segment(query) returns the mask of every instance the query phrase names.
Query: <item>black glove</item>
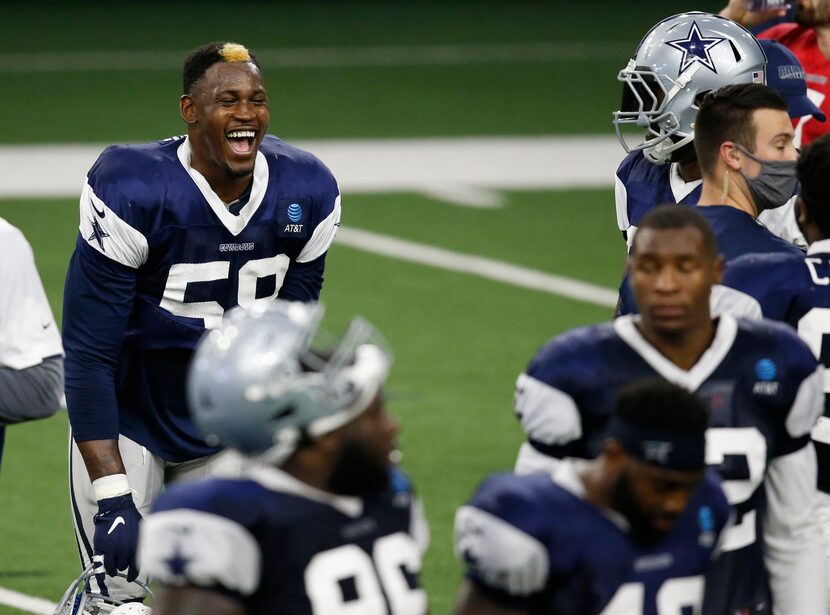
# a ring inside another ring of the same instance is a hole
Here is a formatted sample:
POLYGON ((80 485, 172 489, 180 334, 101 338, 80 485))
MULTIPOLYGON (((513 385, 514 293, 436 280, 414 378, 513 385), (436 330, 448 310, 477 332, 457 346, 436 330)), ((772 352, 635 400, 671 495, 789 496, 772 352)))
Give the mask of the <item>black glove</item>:
POLYGON ((142 519, 130 493, 120 496, 99 500, 99 511, 94 517, 95 528, 93 541, 94 555, 93 561, 102 563, 107 576, 116 576, 118 571, 127 570, 127 580, 131 582, 137 578, 139 570, 136 561, 139 523, 142 519))

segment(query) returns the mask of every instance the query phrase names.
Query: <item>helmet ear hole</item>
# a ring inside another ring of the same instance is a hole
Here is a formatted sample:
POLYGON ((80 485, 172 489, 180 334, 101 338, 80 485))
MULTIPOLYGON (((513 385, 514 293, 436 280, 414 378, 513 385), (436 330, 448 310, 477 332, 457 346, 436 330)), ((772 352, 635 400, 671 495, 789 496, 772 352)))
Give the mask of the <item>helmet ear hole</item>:
POLYGON ((698 108, 700 107, 704 99, 712 90, 703 90, 696 94, 694 101, 694 106, 698 108))

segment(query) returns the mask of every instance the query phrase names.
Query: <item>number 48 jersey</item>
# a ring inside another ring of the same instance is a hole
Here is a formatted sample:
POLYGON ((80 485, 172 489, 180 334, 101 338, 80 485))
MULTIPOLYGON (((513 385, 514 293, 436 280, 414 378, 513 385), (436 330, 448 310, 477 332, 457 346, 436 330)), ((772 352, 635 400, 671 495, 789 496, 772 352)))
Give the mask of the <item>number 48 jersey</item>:
POLYGON ((250 191, 235 204, 225 205, 200 173, 190 166, 191 149, 188 138, 181 137, 150 144, 108 147, 90 170, 81 196, 79 233, 67 275, 63 318, 66 349, 67 399, 75 441, 117 438, 120 432, 167 461, 180 462, 214 453, 189 420, 184 393, 187 366, 194 346, 206 329, 220 325, 225 310, 237 305, 248 307, 277 298, 302 301, 317 300, 321 288, 326 253, 334 238, 340 220, 340 195, 333 175, 316 157, 268 135, 257 153, 250 191))
POLYGON ((630 535, 628 524, 619 514, 599 508, 587 502, 579 471, 584 461, 569 459, 559 464, 553 475, 538 473, 526 476, 503 474, 487 478, 467 505, 457 511, 455 527, 455 551, 465 566, 468 579, 493 601, 530 615, 678 615, 701 612, 705 572, 709 566, 721 534, 730 516, 729 506, 716 478, 707 475, 690 499, 685 509, 665 536, 649 545, 638 544, 630 535))
POLYGON ((709 403, 712 424, 707 433, 707 463, 717 469, 735 516, 735 524, 725 531, 722 552, 708 576, 706 613, 724 615, 771 605, 770 590, 779 612, 821 612, 804 608, 802 600, 825 581, 821 533, 813 516, 817 501, 815 455, 808 436, 821 412, 822 372, 810 350, 789 327, 769 321, 739 321, 725 314, 718 320, 713 341, 695 365, 687 371, 676 366, 644 339, 631 316, 621 317, 610 323, 575 330, 553 339, 539 351, 517 383, 516 412, 527 435, 516 466, 523 473, 555 466, 557 459, 569 456, 591 458, 599 454, 617 391, 629 383, 652 378, 665 379, 697 393, 709 403))
POLYGON ((139 548, 141 567, 155 580, 171 586, 193 586, 217 591, 238 601, 249 615, 284 613, 295 615, 330 615, 349 612, 364 615, 424 615, 427 611, 427 596, 418 581, 422 554, 428 543, 428 531, 422 510, 403 475, 393 471, 391 487, 381 494, 365 498, 337 496, 319 491, 273 467, 253 464, 244 469, 242 479, 201 481, 176 486, 162 493, 143 522, 139 548))

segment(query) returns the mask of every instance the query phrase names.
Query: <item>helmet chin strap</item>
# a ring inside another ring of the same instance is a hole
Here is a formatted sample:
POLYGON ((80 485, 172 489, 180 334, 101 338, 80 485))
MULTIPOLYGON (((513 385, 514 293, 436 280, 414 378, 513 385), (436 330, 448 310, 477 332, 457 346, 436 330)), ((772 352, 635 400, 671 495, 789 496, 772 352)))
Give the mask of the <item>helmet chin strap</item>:
POLYGON ((673 141, 669 138, 664 139, 652 147, 643 148, 643 155, 652 163, 658 165, 662 165, 669 161, 673 152, 693 141, 694 137, 693 132, 677 141, 673 141))
MULTIPOLYGON (((672 141, 668 136, 652 147, 647 147, 643 149, 644 156, 651 162, 659 165, 664 164, 669 161, 672 152, 689 143, 693 140, 694 136, 693 132, 690 133, 678 141, 672 141)), ((663 108, 681 91, 685 88, 700 68, 701 64, 695 63, 679 76, 677 80, 667 94, 663 104, 663 108)))

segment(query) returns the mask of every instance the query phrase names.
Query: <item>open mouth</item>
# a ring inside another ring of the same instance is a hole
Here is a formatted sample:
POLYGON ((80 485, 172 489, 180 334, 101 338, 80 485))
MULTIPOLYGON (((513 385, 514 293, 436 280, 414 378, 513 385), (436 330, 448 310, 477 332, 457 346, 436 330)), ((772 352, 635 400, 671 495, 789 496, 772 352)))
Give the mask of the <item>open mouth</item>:
POLYGON ((231 148, 236 154, 245 156, 250 155, 253 149, 256 133, 254 130, 235 130, 227 132, 226 137, 231 148))

